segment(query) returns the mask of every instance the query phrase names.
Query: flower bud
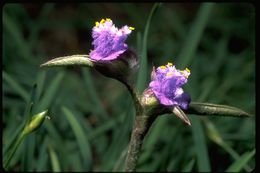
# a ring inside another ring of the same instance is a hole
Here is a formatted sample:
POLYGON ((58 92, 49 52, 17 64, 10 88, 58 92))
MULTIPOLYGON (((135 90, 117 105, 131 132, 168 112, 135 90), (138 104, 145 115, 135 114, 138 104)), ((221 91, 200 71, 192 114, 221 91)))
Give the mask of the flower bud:
POLYGON ((42 124, 47 116, 48 110, 47 110, 45 111, 44 111, 35 115, 36 116, 33 116, 29 123, 26 125, 23 131, 23 134, 26 135, 36 130, 41 127, 42 124))

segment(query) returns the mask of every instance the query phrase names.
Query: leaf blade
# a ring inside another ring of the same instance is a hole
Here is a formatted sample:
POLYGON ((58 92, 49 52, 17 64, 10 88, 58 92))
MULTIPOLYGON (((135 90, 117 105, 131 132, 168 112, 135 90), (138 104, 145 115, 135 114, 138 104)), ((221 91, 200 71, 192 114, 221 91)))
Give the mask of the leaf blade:
POLYGON ((230 165, 226 171, 227 172, 237 172, 241 171, 242 168, 246 165, 248 161, 250 161, 255 154, 255 148, 253 151, 244 153, 240 158, 231 165, 230 165))
POLYGON ((191 102, 187 111, 186 112, 190 114, 194 114, 210 116, 225 116, 242 117, 250 117, 250 114, 238 108, 230 106, 216 104, 208 103, 195 102, 191 102))
POLYGON ((67 66, 78 65, 82 66, 93 67, 94 65, 94 64, 89 57, 89 55, 70 55, 72 56, 67 56, 55 58, 40 65, 40 67, 48 67, 63 66, 67 66))
POLYGON ((92 160, 91 153, 90 145, 88 141, 87 137, 84 132, 82 128, 76 118, 74 117, 72 112, 66 107, 62 107, 62 111, 66 117, 74 133, 78 143, 80 150, 81 153, 83 158, 83 163, 84 167, 88 170, 90 170, 92 160))

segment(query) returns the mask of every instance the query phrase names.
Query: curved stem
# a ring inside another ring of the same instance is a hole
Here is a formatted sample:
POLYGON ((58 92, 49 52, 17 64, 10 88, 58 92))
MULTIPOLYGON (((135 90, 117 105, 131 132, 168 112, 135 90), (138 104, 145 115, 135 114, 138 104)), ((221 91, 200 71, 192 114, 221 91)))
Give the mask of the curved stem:
POLYGON ((155 117, 153 116, 146 116, 142 114, 143 115, 137 115, 135 119, 135 122, 134 127, 132 131, 131 139, 129 144, 129 148, 128 148, 126 160, 125 169, 126 172, 134 172, 136 168, 137 163, 140 153, 143 141, 148 131, 155 119, 155 117))
POLYGON ((134 102, 135 107, 136 111, 136 114, 134 126, 132 130, 131 139, 129 143, 126 159, 125 166, 125 171, 130 172, 131 172, 135 171, 137 163, 140 153, 142 146, 143 140, 156 117, 157 116, 147 116, 145 111, 140 102, 139 96, 135 88, 127 83, 128 82, 124 82, 124 83, 131 95, 134 102))
POLYGON ((136 90, 136 88, 131 85, 127 82, 121 81, 127 88, 130 93, 133 100, 136 111, 136 114, 137 116, 142 114, 143 110, 143 109, 140 102, 139 95, 136 90))

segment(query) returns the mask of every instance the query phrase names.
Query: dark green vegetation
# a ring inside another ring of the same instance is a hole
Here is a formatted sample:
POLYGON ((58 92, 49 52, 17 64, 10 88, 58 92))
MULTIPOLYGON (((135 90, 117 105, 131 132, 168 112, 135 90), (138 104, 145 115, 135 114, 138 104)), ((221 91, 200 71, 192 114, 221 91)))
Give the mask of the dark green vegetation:
MULTIPOLYGON (((41 128, 27 137, 15 154, 10 165, 12 171, 113 171, 123 170, 125 156, 133 122, 134 111, 130 96, 124 87, 118 81, 106 78, 93 70, 75 67, 65 68, 39 69, 39 65, 53 58, 73 54, 88 54, 91 47, 91 30, 95 22, 107 17, 111 18, 117 26, 128 25, 136 27, 126 43, 143 57, 138 82, 138 88, 142 89, 146 88, 149 81, 149 75, 153 65, 157 66, 173 62, 180 69, 187 67, 192 70, 189 81, 185 88, 190 94, 193 101, 223 104, 238 107, 255 116, 255 8, 250 4, 242 3, 196 4, 166 3, 161 5, 155 13, 147 30, 145 31, 146 22, 153 4, 83 4, 6 4, 3 8, 3 70, 2 74, 3 80, 3 149, 5 150, 24 120, 33 85, 37 83, 33 113, 37 113, 49 108, 51 120, 46 120, 41 128)), ((136 171, 244 171, 251 171, 255 166, 255 118, 209 117, 189 115, 193 126, 188 126, 171 114, 159 117, 152 127, 144 143, 138 166, 136 171)))

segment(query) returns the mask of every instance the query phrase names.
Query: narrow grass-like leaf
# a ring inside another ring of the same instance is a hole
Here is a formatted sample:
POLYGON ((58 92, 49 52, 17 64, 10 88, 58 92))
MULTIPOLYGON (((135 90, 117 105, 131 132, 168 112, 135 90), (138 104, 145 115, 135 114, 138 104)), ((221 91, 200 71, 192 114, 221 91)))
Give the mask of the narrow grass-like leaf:
POLYGON ((116 161, 114 165, 113 172, 116 172, 124 170, 123 169, 124 162, 126 157, 127 151, 128 146, 126 147, 125 147, 124 151, 123 149, 119 157, 116 161))
POLYGON ((46 75, 46 71, 40 70, 42 71, 39 71, 36 81, 37 85, 37 89, 35 99, 36 102, 38 102, 40 98, 42 93, 45 80, 46 75))
POLYGON ((89 69, 82 69, 83 76, 84 82, 86 89, 88 92, 89 95, 90 93, 90 98, 92 99, 93 103, 94 104, 96 108, 93 110, 99 110, 101 114, 100 115, 103 120, 106 119, 107 119, 108 115, 102 104, 99 99, 97 93, 93 84, 93 81, 90 74, 89 73, 89 69))
MULTIPOLYGON (((225 96, 228 91, 235 85, 237 85, 237 81, 244 81, 245 79, 246 78, 252 75, 253 72, 254 74, 255 68, 255 60, 254 60, 252 61, 251 61, 246 64, 244 64, 242 69, 240 70, 239 75, 235 75, 232 73, 231 73, 227 75, 226 76, 221 83, 221 84, 217 89, 215 94, 217 98, 221 98, 225 96)), ((242 59, 242 56, 241 57, 242 59)))
MULTIPOLYGON (((236 160, 240 159, 240 157, 238 153, 234 150, 232 148, 222 137, 218 130, 215 126, 211 121, 207 119, 203 119, 205 123, 207 130, 206 130, 208 135, 211 140, 220 146, 236 160)), ((244 167, 247 172, 249 172, 251 169, 249 165, 247 163, 244 167)))
POLYGON ((34 58, 31 58, 34 56, 32 56, 30 48, 24 39, 23 34, 19 29, 15 20, 6 13, 4 11, 3 16, 3 26, 4 30, 5 30, 10 34, 14 44, 16 45, 17 50, 23 59, 30 63, 34 62, 34 58))
MULTIPOLYGON (((117 125, 115 125, 113 129, 114 129, 113 138, 111 143, 109 147, 106 151, 104 155, 102 160, 103 162, 102 167, 104 170, 108 170, 113 169, 113 168, 115 164, 114 160, 121 156, 120 155, 122 151, 127 145, 128 141, 129 143, 129 138, 127 138, 129 134, 131 128, 133 124, 133 118, 134 108, 133 108, 130 100, 127 100, 127 105, 129 105, 129 106, 120 116, 124 119, 117 125)), ((122 119, 120 118, 119 118, 120 120, 122 119)))
POLYGON ((53 123, 46 122, 45 125, 47 131, 49 136, 54 139, 56 139, 54 140, 58 142, 57 143, 62 141, 62 136, 61 136, 56 128, 57 127, 52 124, 53 123))
POLYGON ((115 119, 109 119, 105 122, 91 131, 89 134, 89 138, 90 140, 96 138, 101 135, 105 133, 107 131, 113 129, 116 125, 117 127, 117 122, 118 124, 121 118, 122 120, 122 116, 120 116, 115 119))
POLYGON ((255 148, 253 151, 244 153, 240 158, 231 165, 230 165, 226 171, 227 172, 237 172, 241 171, 242 168, 252 159, 255 154, 256 150, 255 152, 255 148))
POLYGON ((190 28, 189 32, 186 38, 185 43, 182 50, 181 51, 179 57, 178 55, 178 59, 180 59, 180 61, 178 65, 180 68, 184 68, 191 64, 192 59, 198 46, 203 32, 205 28, 210 15, 210 13, 214 3, 203 3, 200 7, 199 9, 196 17, 195 20, 190 28))
POLYGON ((24 115, 25 119, 25 125, 27 125, 31 119, 33 114, 33 108, 35 101, 36 92, 37 86, 38 85, 34 84, 32 89, 31 92, 30 99, 28 103, 27 102, 27 106, 25 112, 25 117, 24 115))
POLYGON ((150 26, 151 21, 153 16, 161 4, 159 3, 155 3, 149 15, 145 26, 142 42, 142 49, 140 65, 140 69, 138 74, 137 83, 137 87, 140 92, 141 92, 145 89, 145 85, 147 81, 148 71, 147 53, 147 43, 148 33, 150 26))
POLYGON ((191 172, 193 168, 195 163, 195 159, 193 159, 189 162, 187 162, 189 163, 185 165, 185 166, 181 172, 191 172))
POLYGON ((33 171, 33 167, 35 164, 35 160, 34 155, 36 146, 35 135, 36 134, 32 134, 30 135, 25 139, 23 147, 23 152, 21 165, 22 167, 22 171, 33 171))
POLYGON ((40 65, 40 67, 46 67, 63 66, 72 66, 77 65, 82 66, 93 67, 94 65, 94 64, 89 57, 89 55, 70 55, 72 56, 67 56, 55 58, 51 60, 46 62, 46 63, 40 65))
POLYGON ((197 158, 198 171, 201 172, 210 172, 211 168, 209 159, 208 155, 208 151, 205 138, 204 131, 203 131, 200 119, 199 119, 195 117, 190 117, 192 124, 191 129, 192 127, 192 132, 194 140, 194 147, 197 158))
POLYGON ((54 3, 48 3, 44 4, 40 11, 40 13, 37 19, 33 21, 35 22, 34 23, 30 25, 29 30, 30 28, 30 34, 28 40, 28 44, 31 48, 32 47, 37 44, 38 39, 39 39, 38 37, 40 33, 40 29, 42 29, 42 27, 46 26, 45 21, 49 20, 48 16, 52 11, 54 9, 55 5, 54 3))
POLYGON ((39 149, 39 155, 36 165, 36 172, 46 172, 48 171, 47 166, 48 161, 49 161, 47 149, 47 145, 49 141, 48 142, 48 137, 45 137, 42 144, 41 143, 41 147, 39 149))
POLYGON ((52 147, 52 146, 49 145, 48 149, 49 148, 50 159, 52 167, 53 172, 61 172, 61 170, 59 160, 56 153, 52 147))
POLYGON ((73 114, 68 108, 64 107, 62 107, 62 110, 68 121, 74 133, 78 143, 78 145, 82 155, 84 168, 84 171, 92 169, 91 168, 92 160, 90 144, 89 145, 88 139, 79 123, 78 123, 73 114))
POLYGON ((32 115, 33 102, 35 98, 36 86, 35 84, 31 92, 30 100, 29 100, 27 105, 26 108, 24 115, 24 121, 20 124, 15 132, 14 134, 13 132, 13 138, 8 142, 4 148, 5 157, 10 151, 14 146, 17 141, 20 137, 26 125, 30 122, 32 115))
POLYGON ((15 129, 17 130, 14 130, 14 132, 9 133, 13 135, 10 135, 10 141, 9 139, 5 139, 3 135, 3 141, 5 140, 6 142, 7 140, 6 145, 4 145, 4 149, 3 152, 4 160, 10 150, 13 146, 15 144, 15 140, 17 139, 19 135, 22 131, 24 127, 24 124, 22 124, 15 129))
POLYGON ((6 156, 6 160, 4 160, 4 163, 3 167, 7 170, 9 169, 9 165, 12 158, 19 146, 22 142, 25 136, 20 133, 16 139, 15 140, 13 144, 11 144, 12 147, 10 148, 10 152, 5 155, 6 156))
POLYGON ((43 109, 47 109, 48 108, 55 97, 56 93, 58 90, 61 82, 64 76, 64 72, 62 71, 60 72, 59 72, 51 82, 51 85, 48 86, 48 88, 46 88, 45 93, 38 106, 38 109, 43 110, 43 109))
POLYGON ((14 78, 12 78, 9 74, 4 71, 2 72, 3 78, 3 80, 7 82, 8 83, 10 87, 12 87, 15 92, 17 92, 17 94, 18 94, 25 100, 23 101, 28 101, 29 97, 29 94, 24 90, 22 86, 21 86, 16 82, 14 78))
POLYGON ((242 110, 235 107, 228 106, 224 105, 213 104, 209 103, 191 102, 187 111, 187 113, 196 115, 196 114, 200 115, 211 116, 226 116, 243 117, 249 117, 250 115, 242 110))

